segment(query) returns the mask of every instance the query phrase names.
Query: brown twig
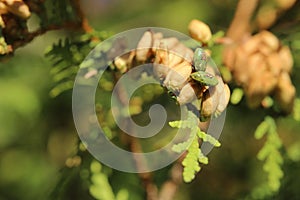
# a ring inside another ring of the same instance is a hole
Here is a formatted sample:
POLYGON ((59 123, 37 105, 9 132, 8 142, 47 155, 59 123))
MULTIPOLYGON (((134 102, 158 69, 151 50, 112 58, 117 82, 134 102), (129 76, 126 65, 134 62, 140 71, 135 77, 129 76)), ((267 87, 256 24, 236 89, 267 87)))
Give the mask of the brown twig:
POLYGON ((174 197, 177 191, 179 186, 182 182, 182 172, 181 159, 179 159, 173 166, 171 170, 171 176, 169 180, 168 180, 164 183, 163 184, 159 194, 159 200, 170 200, 174 199, 174 197))
MULTIPOLYGON (((157 187, 153 182, 152 178, 152 174, 150 172, 146 173, 138 173, 138 175, 143 185, 144 189, 146 193, 146 199, 149 200, 158 200, 158 191, 157 187)), ((138 153, 142 153, 143 152, 139 139, 136 138, 128 135, 125 132, 125 137, 124 142, 128 144, 131 151, 132 152, 138 153)), ((120 103, 124 106, 128 106, 127 101, 128 97, 125 89, 121 86, 115 89, 117 89, 117 96, 120 103)), ((147 168, 146 163, 147 162, 139 157, 134 156, 135 164, 138 171, 143 171, 147 168)), ((114 73, 114 80, 115 84, 118 81, 119 77, 118 75, 114 73)), ((125 123, 125 126, 129 124, 128 120, 124 120, 123 123, 125 123)), ((131 130, 129 131, 134 131, 129 127, 127 128, 131 130)))
POLYGON ((86 19, 86 15, 83 12, 81 7, 80 0, 73 0, 72 2, 74 9, 75 9, 80 21, 82 29, 87 33, 89 33, 93 31, 93 29, 90 25, 87 18, 86 19))
MULTIPOLYGON (((138 174, 140 178, 145 189, 146 195, 146 199, 149 200, 158 200, 158 191, 157 187, 153 182, 152 178, 152 174, 149 172, 147 173, 140 173, 138 174)), ((142 152, 142 149, 140 143, 137 138, 133 137, 131 137, 130 143, 131 143, 130 147, 132 152, 142 152)), ((144 160, 142 160, 138 158, 135 157, 136 166, 137 168, 142 170, 146 168, 144 160)))
POLYGON ((22 40, 17 40, 15 41, 11 44, 14 50, 29 43, 30 42, 35 38, 49 31, 58 30, 65 28, 66 28, 70 30, 76 30, 80 28, 80 26, 75 22, 65 22, 64 24, 58 25, 50 25, 45 28, 37 30, 37 31, 32 32, 28 32, 23 35, 24 36, 22 40))
MULTIPOLYGON (((89 25, 88 21, 81 8, 79 0, 75 0, 71 1, 73 7, 79 19, 79 23, 78 21, 67 21, 60 25, 52 24, 46 27, 44 27, 40 29, 33 32, 29 32, 25 29, 22 33, 22 39, 18 40, 14 40, 13 42, 9 44, 12 48, 12 51, 27 44, 33 40, 35 38, 49 31, 56 30, 64 29, 73 30, 78 30, 82 29, 84 32, 89 33, 93 31, 93 28, 89 25)), ((37 5, 33 5, 29 4, 36 7, 31 8, 36 12, 42 11, 38 9, 37 5)), ((40 3, 44 3, 42 0, 40 3)))
POLYGON ((243 38, 246 34, 250 32, 250 21, 259 1, 260 0, 240 0, 238 3, 234 18, 231 23, 227 32, 227 37, 231 38, 232 40, 237 41, 243 38))

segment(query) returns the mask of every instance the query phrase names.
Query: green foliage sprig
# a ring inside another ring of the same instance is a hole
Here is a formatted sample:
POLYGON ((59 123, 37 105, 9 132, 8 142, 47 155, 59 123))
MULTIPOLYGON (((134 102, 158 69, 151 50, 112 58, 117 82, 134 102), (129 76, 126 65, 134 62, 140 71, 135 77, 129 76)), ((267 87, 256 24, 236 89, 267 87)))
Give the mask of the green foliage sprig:
POLYGON ((293 117, 296 121, 300 121, 300 98, 296 98, 294 105, 293 113, 293 117))
POLYGON ((283 158, 280 152, 280 148, 282 147, 282 143, 277 131, 275 120, 271 116, 267 116, 263 122, 258 126, 255 132, 255 138, 260 139, 266 136, 266 141, 264 145, 258 153, 257 157, 260 161, 264 161, 263 170, 267 173, 268 177, 268 181, 259 188, 255 189, 253 193, 253 197, 261 199, 276 193, 279 189, 281 184, 280 181, 284 174, 282 168, 283 158))
POLYGON ((127 190, 123 189, 119 190, 119 192, 115 195, 111 186, 108 179, 108 176, 104 173, 101 171, 102 166, 99 162, 94 160, 91 164, 90 166, 90 170, 92 174, 91 179, 92 183, 89 188, 90 193, 95 199, 100 200, 128 200, 129 194, 127 190))
POLYGON ((63 40, 59 40, 58 44, 54 44, 50 50, 46 54, 47 57, 50 57, 53 64, 53 69, 52 67, 51 74, 53 75, 53 79, 56 84, 54 88, 50 92, 50 96, 54 97, 67 90, 72 88, 73 86, 75 74, 76 74, 79 68, 79 64, 83 61, 84 57, 84 52, 82 52, 82 49, 87 47, 88 42, 82 41, 84 42, 78 41, 71 41, 68 39, 63 40))
POLYGON ((48 9, 44 10, 47 12, 45 14, 41 12, 41 17, 45 20, 41 20, 42 26, 47 26, 53 24, 59 25, 64 23, 66 22, 75 21, 79 21, 78 17, 77 15, 81 13, 77 13, 76 8, 76 1, 72 0, 50 0, 52 1, 47 0, 46 2, 45 0, 45 5, 48 9), (42 17, 46 17, 46 19, 44 18, 42 17), (47 14, 46 15, 46 16, 43 15, 47 14))
POLYGON ((186 155, 182 162, 183 168, 183 180, 186 182, 190 182, 194 179, 196 174, 201 170, 200 164, 208 164, 208 159, 202 152, 200 147, 201 141, 208 142, 216 147, 220 147, 221 146, 220 142, 210 135, 209 135, 204 132, 197 126, 195 126, 199 121, 196 115, 192 111, 188 111, 188 115, 186 120, 182 120, 169 122, 169 125, 174 128, 179 128, 189 129, 190 133, 189 138, 185 141, 174 145, 172 149, 173 151, 179 153, 187 150, 186 155))
POLYGON ((5 40, 5 39, 2 34, 2 29, 0 26, 0 55, 6 54, 10 52, 10 49, 5 40))
POLYGON ((108 37, 110 35, 106 32, 95 32, 86 34, 70 39, 68 38, 64 40, 60 39, 57 44, 55 44, 46 51, 46 56, 49 57, 52 63, 53 67, 51 71, 55 84, 54 88, 50 92, 50 96, 55 97, 67 90, 72 89, 74 82, 75 77, 79 69, 80 64, 84 61, 85 58, 92 49, 102 40, 108 37))

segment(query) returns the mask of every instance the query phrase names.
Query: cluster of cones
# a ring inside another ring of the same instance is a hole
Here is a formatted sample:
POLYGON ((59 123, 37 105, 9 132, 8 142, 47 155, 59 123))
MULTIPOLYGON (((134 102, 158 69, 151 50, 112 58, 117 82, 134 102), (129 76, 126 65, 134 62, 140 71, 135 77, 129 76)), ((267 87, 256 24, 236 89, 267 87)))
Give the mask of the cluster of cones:
POLYGON ((5 40, 3 36, 2 37, 2 32, 7 33, 9 33, 10 38, 11 37, 21 37, 19 36, 23 34, 22 33, 23 28, 18 21, 18 19, 27 19, 30 17, 31 13, 28 6, 22 1, 24 0, 0 0, 0 56, 8 53, 12 51, 11 45, 7 45, 5 40), (3 32, 1 29, 4 29, 3 32))
POLYGON ((192 102, 197 99, 200 99, 201 104, 199 109, 201 118, 203 121, 215 114, 220 113, 225 109, 228 103, 230 95, 230 91, 227 85, 223 83, 222 79, 209 62, 205 70, 218 79, 218 84, 214 86, 209 86, 200 83, 191 78, 191 74, 196 71, 193 65, 194 51, 183 44, 175 37, 164 37, 162 33, 159 32, 155 33, 150 30, 145 32, 138 43, 137 49, 124 56, 116 58, 114 61, 115 66, 120 70, 124 72, 131 68, 144 63, 153 63, 153 74, 162 84, 167 89, 174 94, 179 104, 182 105, 192 102))
POLYGON ((257 13, 255 17, 255 21, 258 28, 261 29, 261 30, 270 28, 284 12, 288 11, 296 2, 298 0, 272 0, 270 1, 262 1, 261 5, 258 9, 257 13))
POLYGON ((261 31, 255 35, 246 38, 241 42, 232 44, 225 49, 224 54, 224 62, 233 74, 236 83, 242 86, 247 97, 247 101, 250 107, 255 108, 261 105, 264 106, 264 99, 269 96, 274 96, 282 111, 288 113, 292 111, 296 91, 290 79, 290 74, 293 64, 293 59, 289 47, 283 46, 275 35, 267 31, 261 31))

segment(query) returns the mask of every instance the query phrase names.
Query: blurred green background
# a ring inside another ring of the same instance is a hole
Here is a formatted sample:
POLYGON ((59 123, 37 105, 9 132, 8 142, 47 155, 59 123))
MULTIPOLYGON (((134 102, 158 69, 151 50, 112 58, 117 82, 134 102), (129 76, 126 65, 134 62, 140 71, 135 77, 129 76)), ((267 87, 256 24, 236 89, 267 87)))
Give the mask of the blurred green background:
MULTIPOLYGON (((60 169, 64 166, 66 158, 74 153, 77 142, 77 134, 72 120, 71 99, 71 90, 55 98, 50 98, 49 92, 54 85, 50 74, 51 64, 44 56, 45 49, 50 46, 60 38, 66 37, 69 33, 63 30, 49 32, 37 38, 32 42, 24 47, 18 49, 13 56, 0 63, 0 200, 26 199, 48 199, 49 194, 55 187, 60 176, 60 169)), ((190 184, 182 184, 175 199, 242 199, 261 181, 266 179, 262 167, 262 163, 256 159, 256 155, 264 141, 256 141, 253 136, 254 131, 266 113, 262 110, 250 110, 243 104, 236 106, 228 106, 225 126, 220 139, 223 147, 213 150, 209 155, 210 161, 197 176, 196 180, 190 184)), ((92 26, 97 30, 111 31, 115 33, 133 28, 147 26, 158 26, 173 29, 187 34, 187 26, 191 19, 197 18, 209 24, 214 32, 221 29, 226 30, 233 16, 236 0, 189 1, 169 0, 164 1, 152 0, 133 1, 117 0, 83 0, 82 7, 92 26)), ((279 133, 291 159, 284 167, 286 177, 284 178, 282 188, 277 199, 300 199, 300 182, 296 179, 300 174, 300 125, 289 117, 278 119, 279 133)), ((299 83, 300 69, 295 67, 293 78, 294 83, 299 83)))

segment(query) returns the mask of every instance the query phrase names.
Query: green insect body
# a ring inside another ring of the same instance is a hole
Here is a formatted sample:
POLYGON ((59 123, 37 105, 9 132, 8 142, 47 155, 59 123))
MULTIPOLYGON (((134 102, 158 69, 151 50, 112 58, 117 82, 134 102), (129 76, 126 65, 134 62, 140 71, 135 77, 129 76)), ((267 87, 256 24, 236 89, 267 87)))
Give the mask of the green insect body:
POLYGON ((202 71, 199 71, 192 73, 191 76, 193 79, 199 82, 203 85, 210 86, 214 86, 218 84, 218 81, 216 77, 211 74, 207 72, 202 71))
POLYGON ((207 64, 208 58, 205 52, 202 48, 197 48, 194 53, 193 62, 194 67, 196 71, 204 71, 206 70, 206 66, 207 64))
POLYGON ((191 74, 191 78, 199 82, 203 85, 210 86, 214 86, 218 84, 218 81, 216 77, 209 73, 205 72, 207 65, 208 58, 205 52, 202 48, 197 48, 194 53, 193 64, 196 71, 197 72, 195 72, 191 74))

